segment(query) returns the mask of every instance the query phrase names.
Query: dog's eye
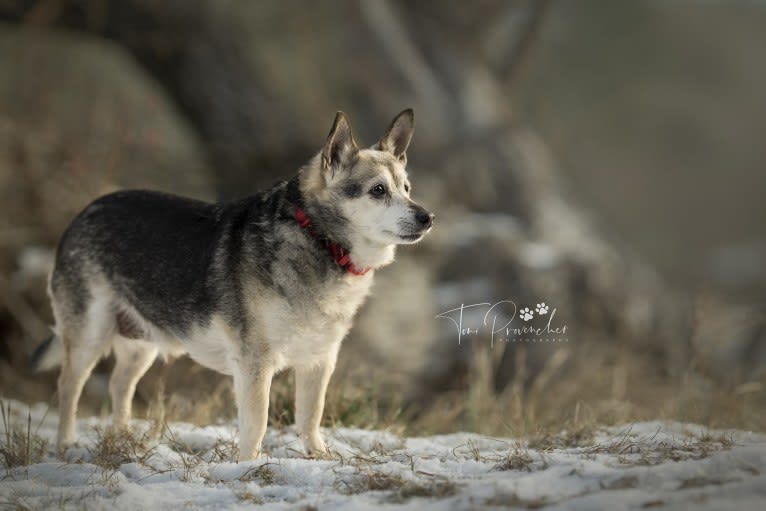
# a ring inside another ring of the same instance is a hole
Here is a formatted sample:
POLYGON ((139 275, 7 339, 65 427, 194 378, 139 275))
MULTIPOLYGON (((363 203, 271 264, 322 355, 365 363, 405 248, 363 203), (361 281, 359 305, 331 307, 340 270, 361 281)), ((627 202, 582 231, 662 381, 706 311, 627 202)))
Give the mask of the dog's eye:
POLYGON ((386 192, 386 191, 385 187, 381 184, 377 184, 370 189, 370 194, 374 197, 379 197, 383 196, 386 192))
POLYGON ((408 193, 409 193, 410 189, 410 186, 407 184, 405 184, 404 187, 405 192, 408 193))

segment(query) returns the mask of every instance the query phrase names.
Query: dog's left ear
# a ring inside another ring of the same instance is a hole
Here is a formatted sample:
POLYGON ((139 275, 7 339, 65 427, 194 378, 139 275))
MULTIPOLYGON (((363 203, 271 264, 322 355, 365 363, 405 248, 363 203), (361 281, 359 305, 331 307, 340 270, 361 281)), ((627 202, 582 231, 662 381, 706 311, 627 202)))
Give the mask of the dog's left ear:
POLYGON ((387 151, 391 153, 406 165, 407 160, 406 151, 411 141, 414 129, 414 113, 412 109, 408 108, 397 115, 392 122, 386 133, 374 147, 375 150, 387 151))

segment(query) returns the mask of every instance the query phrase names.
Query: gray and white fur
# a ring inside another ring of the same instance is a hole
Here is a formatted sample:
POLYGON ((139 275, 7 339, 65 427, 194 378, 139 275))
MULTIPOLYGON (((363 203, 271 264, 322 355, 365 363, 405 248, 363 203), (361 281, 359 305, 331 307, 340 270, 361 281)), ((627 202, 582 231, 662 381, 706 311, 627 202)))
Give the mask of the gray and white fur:
POLYGON ((48 288, 55 320, 54 335, 39 347, 36 354, 38 369, 50 368, 60 363, 58 445, 60 452, 75 441, 76 408, 84 384, 98 360, 113 351, 116 361, 109 385, 115 427, 128 427, 136 384, 158 356, 187 354, 203 365, 233 376, 240 431, 240 460, 258 457, 267 424, 269 390, 273 375, 286 368, 295 368, 296 394, 296 423, 308 454, 318 456, 328 455, 319 431, 326 391, 341 343, 372 285, 374 270, 392 262, 396 244, 417 243, 432 227, 433 215, 410 199, 410 186, 406 171, 406 153, 415 124, 410 109, 398 114, 381 140, 369 149, 358 148, 345 115, 339 111, 323 148, 294 178, 240 201, 212 204, 152 191, 120 191, 95 200, 76 217, 61 238, 48 288), (356 276, 338 265, 321 241, 329 240, 347 249, 354 266, 371 270, 356 276), (314 236, 296 222, 295 209, 302 208, 310 219, 314 236))

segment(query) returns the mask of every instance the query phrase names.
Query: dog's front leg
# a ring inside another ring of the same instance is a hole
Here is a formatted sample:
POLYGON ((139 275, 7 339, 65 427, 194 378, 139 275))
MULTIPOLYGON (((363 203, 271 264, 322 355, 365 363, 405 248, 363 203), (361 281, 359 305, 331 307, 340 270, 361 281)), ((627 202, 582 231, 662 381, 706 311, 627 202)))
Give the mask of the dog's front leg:
POLYGON ((268 367, 259 364, 241 367, 234 375, 234 388, 237 402, 240 437, 240 461, 254 459, 260 454, 262 441, 267 428, 270 387, 274 371, 268 367))
POLYGON ((335 367, 335 359, 306 367, 296 367, 295 373, 296 379, 296 425, 308 455, 324 457, 329 454, 320 433, 319 428, 324 408, 326 392, 329 381, 335 367))

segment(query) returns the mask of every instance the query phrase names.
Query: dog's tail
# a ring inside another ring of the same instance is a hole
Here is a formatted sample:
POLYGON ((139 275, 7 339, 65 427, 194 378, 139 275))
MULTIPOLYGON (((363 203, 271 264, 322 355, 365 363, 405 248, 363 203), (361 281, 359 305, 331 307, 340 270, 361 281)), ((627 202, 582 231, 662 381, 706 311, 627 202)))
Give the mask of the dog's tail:
POLYGON ((60 366, 63 361, 64 355, 64 347, 62 343, 55 334, 52 334, 36 348, 32 356, 32 372, 40 372, 50 370, 60 366))

